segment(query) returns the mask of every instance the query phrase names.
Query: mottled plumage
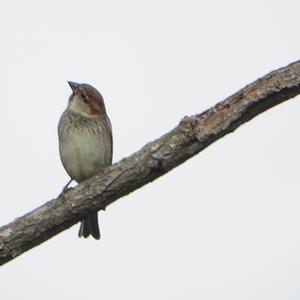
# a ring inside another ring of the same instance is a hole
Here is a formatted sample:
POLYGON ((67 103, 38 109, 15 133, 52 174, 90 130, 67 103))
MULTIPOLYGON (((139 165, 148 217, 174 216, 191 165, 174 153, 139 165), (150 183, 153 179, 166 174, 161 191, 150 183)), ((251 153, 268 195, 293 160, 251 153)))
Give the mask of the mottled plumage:
MULTIPOLYGON (((70 97, 68 106, 61 117, 58 125, 59 147, 61 160, 65 169, 71 178, 79 183, 91 177, 99 172, 105 166, 111 165, 112 161, 112 132, 109 117, 107 116, 102 96, 96 89, 89 85, 85 84, 78 84, 71 82, 70 85, 74 93, 70 97)), ((87 237, 91 234, 96 239, 100 238, 97 213, 82 221, 79 233, 79 236, 87 237)))

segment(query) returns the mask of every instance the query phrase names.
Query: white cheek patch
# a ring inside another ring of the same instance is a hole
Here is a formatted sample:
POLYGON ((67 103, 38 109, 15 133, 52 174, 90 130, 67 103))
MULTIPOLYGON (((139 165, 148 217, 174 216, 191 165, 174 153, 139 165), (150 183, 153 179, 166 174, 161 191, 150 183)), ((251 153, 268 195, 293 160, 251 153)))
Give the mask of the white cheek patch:
POLYGON ((89 112, 89 107, 82 101, 80 96, 77 95, 76 94, 70 102, 69 101, 68 108, 76 112, 85 114, 89 112))

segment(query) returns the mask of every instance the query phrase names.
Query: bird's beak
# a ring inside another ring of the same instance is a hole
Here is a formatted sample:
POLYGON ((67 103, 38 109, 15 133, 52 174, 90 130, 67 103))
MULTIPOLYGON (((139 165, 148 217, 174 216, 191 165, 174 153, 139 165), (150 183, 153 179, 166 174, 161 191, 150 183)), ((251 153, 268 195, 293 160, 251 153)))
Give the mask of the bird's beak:
POLYGON ((68 81, 68 83, 71 88, 74 94, 75 93, 79 90, 79 84, 74 82, 68 81))

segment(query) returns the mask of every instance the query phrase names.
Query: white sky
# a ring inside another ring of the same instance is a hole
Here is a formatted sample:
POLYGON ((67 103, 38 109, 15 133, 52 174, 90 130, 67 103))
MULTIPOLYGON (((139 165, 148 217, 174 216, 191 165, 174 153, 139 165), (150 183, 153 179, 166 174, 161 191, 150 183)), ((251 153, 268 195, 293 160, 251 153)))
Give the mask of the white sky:
MULTIPOLYGON (((130 154, 175 126, 183 116, 199 113, 266 73, 300 58, 299 19, 300 1, 191 1, 132 1, 26 1, 2 2, 0 13, 0 71, 2 115, 0 119, 1 141, 0 153, 1 179, 0 224, 5 224, 57 196, 68 179, 59 159, 56 127, 60 116, 66 106, 70 90, 67 80, 93 84, 103 94, 114 129, 114 162, 130 154)), ((300 299, 300 278, 299 125, 300 102, 298 97, 261 115, 167 175, 111 205, 100 217, 102 237, 100 241, 77 239, 78 224, 2 267, 0 273, 1 299, 131 299, 265 299, 300 299)))

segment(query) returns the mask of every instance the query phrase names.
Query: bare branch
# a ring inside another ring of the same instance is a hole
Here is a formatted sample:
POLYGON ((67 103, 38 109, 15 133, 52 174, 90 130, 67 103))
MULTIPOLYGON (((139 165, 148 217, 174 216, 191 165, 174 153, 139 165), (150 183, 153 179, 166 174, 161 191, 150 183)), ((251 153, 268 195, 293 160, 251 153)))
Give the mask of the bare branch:
POLYGON ((29 213, 0 228, 0 265, 4 264, 17 256, 52 237, 83 219, 93 212, 103 209, 108 205, 123 196, 156 179, 182 163, 225 135, 232 132, 241 125, 268 109, 295 96, 300 93, 300 60, 288 66, 270 73, 199 115, 184 118, 176 128, 158 139, 146 145, 139 151, 108 168, 104 169, 102 173, 84 182, 66 194, 65 198, 60 197, 49 202, 29 213))

